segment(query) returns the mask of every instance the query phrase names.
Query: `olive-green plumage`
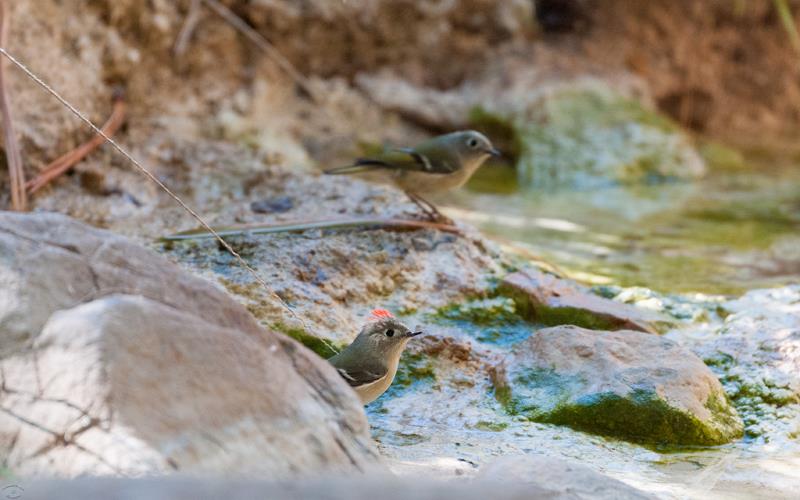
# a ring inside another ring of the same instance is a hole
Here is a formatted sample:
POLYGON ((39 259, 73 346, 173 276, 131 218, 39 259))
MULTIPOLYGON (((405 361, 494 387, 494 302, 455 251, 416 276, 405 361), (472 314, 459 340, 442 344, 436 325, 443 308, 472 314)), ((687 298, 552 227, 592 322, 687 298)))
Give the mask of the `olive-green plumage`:
POLYGON ((363 404, 368 404, 385 392, 391 384, 396 373, 400 357, 409 339, 423 332, 413 332, 392 316, 375 317, 364 326, 352 343, 329 360, 348 384, 356 391, 363 404))
POLYGON ((358 159, 351 165, 326 170, 325 174, 350 174, 378 170, 382 169, 391 172, 393 181, 406 191, 417 194, 433 193, 455 189, 462 186, 485 161, 490 156, 496 156, 500 154, 483 134, 470 130, 450 133, 432 138, 411 148, 391 148, 376 156, 358 159))

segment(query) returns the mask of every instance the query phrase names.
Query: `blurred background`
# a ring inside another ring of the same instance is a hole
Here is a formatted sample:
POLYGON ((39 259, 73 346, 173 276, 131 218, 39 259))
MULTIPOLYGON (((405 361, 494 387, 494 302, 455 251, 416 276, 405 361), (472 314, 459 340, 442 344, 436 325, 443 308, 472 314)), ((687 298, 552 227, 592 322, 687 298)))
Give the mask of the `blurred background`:
MULTIPOLYGON (((583 0, 313 1, 185 2, 150 1, 10 2, 7 47, 99 124, 110 116, 113 89, 124 89, 127 107, 123 142, 153 158, 166 154, 173 164, 187 161, 181 149, 222 142, 250 148, 274 163, 310 170, 339 164, 382 145, 408 145, 434 134, 461 128, 478 128, 502 145, 506 162, 482 170, 466 190, 444 200, 458 217, 561 266, 569 274, 597 284, 645 285, 661 291, 732 293, 795 279, 800 269, 796 232, 798 215, 796 130, 800 121, 800 45, 792 2, 767 0, 647 2, 583 0)), ((85 161, 67 178, 31 198, 31 206, 74 214, 109 227, 152 206, 150 186, 111 155, 85 161), (122 190, 139 203, 116 200, 122 190)), ((7 76, 28 180, 64 152, 86 139, 84 126, 15 69, 7 76)), ((180 183, 182 167, 156 162, 159 174, 180 183)), ((9 190, 4 189, 0 203, 9 206, 9 190)))

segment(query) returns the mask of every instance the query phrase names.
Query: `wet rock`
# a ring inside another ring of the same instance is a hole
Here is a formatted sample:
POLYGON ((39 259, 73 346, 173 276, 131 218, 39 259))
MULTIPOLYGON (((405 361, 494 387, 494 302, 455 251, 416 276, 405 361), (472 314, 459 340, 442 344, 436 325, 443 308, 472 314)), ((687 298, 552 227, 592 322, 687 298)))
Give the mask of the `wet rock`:
POLYGON ((509 387, 505 406, 513 413, 518 413, 536 421, 569 426, 582 431, 616 437, 635 442, 680 445, 712 445, 725 443, 742 435, 742 423, 734 409, 730 405, 718 380, 700 359, 671 340, 634 331, 609 332, 588 330, 571 325, 540 330, 514 348, 514 352, 505 362, 509 387))
POLYGON ((327 470, 358 471, 378 462, 362 407, 332 367, 293 340, 261 328, 245 308, 210 283, 181 271, 176 265, 120 236, 86 226, 62 215, 0 213, 0 365, 2 376, 0 426, 0 450, 6 467, 21 475, 146 474, 172 471, 257 474, 276 477, 327 470))
POLYGON ((528 269, 505 276, 500 287, 501 293, 514 299, 519 313, 529 319, 548 325, 558 325, 569 324, 594 329, 626 329, 654 333, 666 322, 664 317, 656 313, 595 295, 585 288, 572 281, 560 278, 536 269, 528 269))
POLYGON ((592 292, 615 301, 636 306, 636 307, 672 318, 678 322, 690 322, 694 323, 707 322, 716 318, 719 306, 725 299, 721 296, 701 294, 665 294, 643 287, 622 287, 615 285, 599 285, 591 288, 592 292))
POLYGON ((492 297, 494 298, 479 299, 451 304, 442 308, 437 311, 437 315, 445 319, 467 321, 473 324, 485 326, 506 323, 519 319, 514 300, 508 297, 492 297))
POLYGON ((704 329, 686 332, 677 331, 673 334, 694 349, 720 378, 726 391, 744 420, 746 433, 751 437, 760 437, 768 441, 785 439, 797 433, 800 420, 800 286, 795 285, 776 289, 751 291, 740 298, 723 304, 723 309, 729 313, 723 325, 710 332, 704 329))
POLYGON ((592 499, 649 499, 654 497, 578 463, 574 463, 543 455, 513 455, 504 457, 482 466, 476 479, 512 483, 520 482, 535 485, 548 491, 549 495, 557 498, 592 499))
MULTIPOLYGON (((355 227, 344 229, 230 237, 230 242, 260 275, 269 279, 275 289, 303 320, 303 325, 229 255, 212 240, 191 241, 160 248, 170 257, 196 272, 222 284, 266 326, 305 338, 322 336, 336 344, 349 343, 356 334, 364 317, 377 306, 396 313, 446 305, 483 292, 502 270, 496 250, 471 228, 464 226, 465 238, 432 230, 380 230, 373 228, 355 227)), ((363 217, 410 218, 418 211, 403 192, 393 187, 370 184, 359 179, 343 176, 312 176, 286 168, 265 166, 261 160, 245 151, 236 151, 226 150, 225 160, 243 171, 265 171, 268 175, 247 193, 236 187, 222 196, 217 192, 195 195, 195 205, 201 205, 213 225, 265 224, 304 220, 363 217), (283 195, 295 201, 294 209, 288 213, 254 214, 250 209, 250 202, 283 195)), ((159 219, 171 221, 171 226, 163 234, 196 227, 197 223, 186 216, 179 207, 166 206, 159 209, 159 219)), ((205 177, 219 170, 216 156, 206 161, 192 161, 195 176, 205 177)), ((141 234, 141 228, 115 224, 115 230, 141 234)), ((196 147, 193 154, 202 153, 203 147, 196 147)))

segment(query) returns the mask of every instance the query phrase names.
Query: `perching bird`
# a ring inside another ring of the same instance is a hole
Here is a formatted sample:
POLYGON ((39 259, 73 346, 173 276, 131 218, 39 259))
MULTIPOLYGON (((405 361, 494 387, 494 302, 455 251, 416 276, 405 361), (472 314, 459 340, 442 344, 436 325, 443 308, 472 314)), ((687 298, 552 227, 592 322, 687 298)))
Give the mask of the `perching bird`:
POLYGON ((364 405, 376 399, 386 391, 394 379, 402 352, 410 338, 420 335, 421 331, 413 332, 395 318, 390 312, 383 309, 377 309, 372 311, 368 321, 353 342, 339 353, 328 360, 356 392, 364 405))
POLYGON ((500 156, 500 152, 495 148, 487 137, 476 131, 469 130, 450 133, 432 138, 412 148, 393 148, 373 157, 359 158, 351 165, 326 170, 325 174, 350 174, 384 169, 390 172, 393 180, 429 215, 438 217, 439 213, 432 204, 423 199, 420 195, 448 191, 463 186, 480 166, 491 156, 500 156))

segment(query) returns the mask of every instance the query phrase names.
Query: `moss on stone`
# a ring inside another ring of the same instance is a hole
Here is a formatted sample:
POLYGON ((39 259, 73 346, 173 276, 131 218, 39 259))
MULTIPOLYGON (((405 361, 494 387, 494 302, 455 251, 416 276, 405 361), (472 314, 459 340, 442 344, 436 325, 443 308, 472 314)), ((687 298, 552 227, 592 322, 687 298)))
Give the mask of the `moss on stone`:
POLYGON ((572 404, 561 404, 553 411, 539 418, 540 422, 567 426, 586 432, 619 438, 638 443, 684 445, 717 445, 726 443, 740 435, 727 434, 701 421, 690 413, 678 410, 670 406, 656 395, 653 391, 635 390, 627 398, 611 393, 601 393, 583 397, 572 404))
POLYGON ((710 141, 705 143, 700 147, 699 152, 708 166, 712 169, 718 171, 741 171, 747 166, 742 152, 717 142, 710 141))
POLYGON ((703 169, 702 160, 688 139, 674 122, 660 113, 646 108, 639 101, 626 97, 603 85, 593 84, 576 86, 545 95, 523 112, 493 113, 477 107, 472 112, 472 123, 500 137, 508 137, 513 151, 520 186, 538 188, 565 186, 585 188, 605 185, 661 182, 668 179, 696 177, 703 169))
POLYGON ((492 138, 493 144, 505 153, 503 154, 514 160, 518 157, 522 146, 517 128, 512 120, 503 117, 495 113, 492 113, 479 106, 470 109, 469 120, 471 128, 477 129, 492 138))
POLYGON ((573 325, 595 330, 613 330, 619 327, 618 321, 613 320, 586 310, 582 309, 563 307, 551 307, 542 306, 536 307, 531 319, 547 326, 568 325, 573 325))
POLYGON ((482 421, 477 422, 474 426, 475 429, 479 430, 495 432, 500 432, 504 430, 508 427, 508 423, 502 422, 491 422, 482 420, 482 421))
POLYGON ((299 328, 288 327, 282 323, 276 323, 270 326, 275 330, 283 333, 304 345, 322 358, 327 359, 335 355, 345 345, 335 345, 331 342, 314 335, 310 334, 299 328))
POLYGON ((427 356, 423 354, 418 354, 404 353, 401 358, 393 384, 398 386, 407 387, 420 380, 435 380, 436 376, 433 361, 427 356))
POLYGON ((518 321, 520 318, 516 311, 516 304, 511 298, 500 296, 495 297, 471 300, 447 305, 437 309, 433 316, 450 320, 463 321, 468 321, 476 325, 485 326, 512 321, 518 321))
POLYGON ((524 291, 511 286, 500 286, 498 292, 515 303, 515 311, 524 319, 546 326, 573 325, 596 330, 614 330, 619 328, 619 321, 582 309, 567 307, 551 307, 533 303, 530 296, 524 291))
POLYGON ((576 387, 585 386, 584 381, 558 374, 550 370, 528 369, 523 371, 514 378, 514 388, 512 394, 506 399, 505 406, 509 413, 523 415, 533 421, 566 426, 585 432, 612 437, 643 444, 688 445, 714 445, 723 444, 741 436, 742 429, 735 410, 726 402, 724 394, 715 395, 705 404, 712 414, 710 422, 704 422, 692 414, 669 405, 652 390, 636 389, 625 396, 610 392, 588 394, 575 398, 576 387))

